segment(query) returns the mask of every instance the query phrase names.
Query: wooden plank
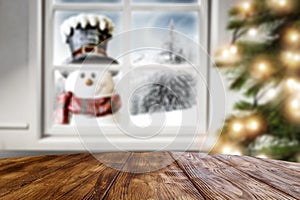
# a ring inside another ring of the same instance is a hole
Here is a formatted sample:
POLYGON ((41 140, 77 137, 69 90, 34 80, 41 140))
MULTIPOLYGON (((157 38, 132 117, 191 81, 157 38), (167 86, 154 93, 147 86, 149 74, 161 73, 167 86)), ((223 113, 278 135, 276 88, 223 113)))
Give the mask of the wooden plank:
POLYGON ((176 164, 168 153, 158 152, 154 153, 134 153, 125 166, 124 169, 117 178, 105 199, 128 199, 132 200, 137 199, 197 199, 199 200, 203 198, 184 173, 176 164))
POLYGON ((8 164, 10 164, 16 162, 23 162, 27 160, 31 160, 30 159, 29 157, 17 157, 15 158, 1 158, 0 161, 0 167, 4 166, 8 164))
POLYGON ((100 171, 91 175, 90 177, 86 179, 85 183, 80 184, 78 187, 72 189, 67 195, 63 195, 69 199, 77 199, 79 194, 82 194, 83 199, 101 199, 105 196, 118 175, 124 166, 131 154, 132 153, 126 152, 115 152, 113 153, 102 153, 94 156, 102 162, 102 165, 106 167, 105 171, 100 171))
MULTIPOLYGON (((3 197, 3 199, 72 199, 84 199, 87 195, 96 193, 98 195, 97 198, 101 198, 107 191, 118 171, 114 169, 106 167, 93 157, 90 156, 85 159, 81 159, 81 161, 76 163, 71 161, 68 166, 55 170, 55 173, 51 173, 40 179, 34 181, 30 184, 10 193, 3 197), (101 181, 98 181, 99 177, 101 177, 101 181), (95 184, 98 183, 99 185, 95 184)), ((123 154, 121 158, 118 154, 119 163, 125 163, 126 159, 126 155, 123 154)), ((115 157, 110 152, 106 157, 115 157)))
POLYGON ((193 182, 203 196, 208 199, 284 199, 288 200, 295 199, 290 196, 277 190, 266 184, 261 182, 222 162, 216 159, 212 156, 199 153, 186 153, 182 156, 178 156, 178 153, 172 153, 172 156, 176 159, 178 164, 186 173, 193 182))
MULTIPOLYGON (((272 164, 274 167, 278 167, 279 166, 284 168, 287 169, 295 171, 300 172, 300 163, 296 163, 284 161, 273 160, 269 159, 262 159, 264 162, 272 164)), ((260 159, 262 158, 257 158, 260 159)))
MULTIPOLYGON (((22 162, 20 165, 22 167, 14 166, 14 168, 8 168, 7 173, 1 174, 0 185, 0 197, 1 197, 9 193, 17 190, 30 184, 34 181, 42 178, 49 174, 54 172, 59 169, 64 169, 68 167, 71 167, 84 160, 91 157, 89 154, 77 154, 73 155, 68 155, 56 156, 54 157, 49 155, 50 159, 46 159, 42 161, 38 160, 26 166, 24 166, 22 162)), ((41 157, 45 158, 44 156, 41 157)))
POLYGON ((18 178, 26 179, 26 175, 32 177, 34 173, 39 172, 46 169, 47 168, 52 164, 60 161, 64 162, 69 158, 74 158, 74 159, 79 156, 79 154, 75 155, 71 155, 51 156, 53 155, 47 156, 34 157, 33 156, 31 161, 28 160, 19 162, 14 162, 6 165, 1 168, 0 173, 1 178, 0 183, 0 192, 3 185, 7 186, 7 182, 8 182, 12 179, 16 180, 18 178))
POLYGON ((273 187, 294 197, 298 199, 300 196, 300 173, 296 171, 288 169, 285 167, 281 167, 277 165, 273 165, 269 162, 265 162, 264 160, 251 157, 243 156, 244 157, 239 156, 219 155, 215 155, 219 160, 247 174, 252 177, 265 183, 273 187))
POLYGON ((0 174, 1 176, 1 172, 7 173, 10 169, 13 171, 17 168, 15 167, 21 168, 36 162, 42 162, 48 160, 54 159, 60 157, 57 155, 42 155, 44 156, 40 156, 24 157, 16 158, 2 159, 0 162, 0 174))

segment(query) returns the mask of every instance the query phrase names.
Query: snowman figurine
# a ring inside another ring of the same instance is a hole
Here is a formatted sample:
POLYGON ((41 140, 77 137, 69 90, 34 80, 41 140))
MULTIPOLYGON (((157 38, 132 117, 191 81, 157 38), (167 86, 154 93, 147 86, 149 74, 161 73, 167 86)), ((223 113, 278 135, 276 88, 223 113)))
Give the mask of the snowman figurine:
POLYGON ((70 58, 65 59, 66 64, 80 64, 81 68, 70 73, 64 81, 65 85, 64 91, 58 96, 56 101, 57 105, 55 112, 55 123, 88 126, 95 123, 95 119, 99 123, 114 123, 118 118, 117 112, 121 105, 120 96, 114 93, 114 85, 113 76, 118 75, 118 70, 108 70, 110 71, 99 70, 95 64, 107 65, 119 63, 115 59, 108 57, 106 51, 108 42, 111 38, 114 29, 114 25, 110 19, 103 15, 91 14, 81 14, 72 16, 65 20, 61 26, 61 30, 63 41, 69 46, 71 53, 70 58), (92 63, 95 68, 88 68, 84 66, 92 63))
POLYGON ((114 94, 114 82, 110 72, 85 69, 76 71, 69 74, 65 81, 65 92, 58 96, 57 101, 57 107, 55 115, 56 122, 62 124, 69 124, 75 126, 88 126, 96 123, 96 119, 98 124, 107 124, 114 123, 118 120, 118 116, 117 112, 121 105, 120 97, 118 94, 114 94))

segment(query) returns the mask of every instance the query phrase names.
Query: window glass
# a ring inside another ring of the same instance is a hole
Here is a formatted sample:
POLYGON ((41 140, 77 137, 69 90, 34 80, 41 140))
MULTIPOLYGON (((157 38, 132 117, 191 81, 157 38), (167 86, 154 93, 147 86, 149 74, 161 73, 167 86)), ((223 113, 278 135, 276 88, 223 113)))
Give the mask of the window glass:
POLYGON ((192 40, 197 44, 199 36, 198 17, 197 12, 142 12, 138 11, 133 13, 132 18, 132 29, 143 28, 160 28, 155 31, 145 31, 145 34, 133 34, 132 39, 133 37, 132 43, 133 49, 137 49, 140 47, 155 47, 162 50, 155 50, 135 51, 132 55, 132 64, 139 64, 155 63, 166 64, 183 64, 187 61, 195 62, 197 57, 197 49, 191 49, 186 43, 187 40, 192 40))
MULTIPOLYGON (((82 12, 74 11, 58 11, 55 13, 54 26, 55 24, 54 31, 54 63, 55 65, 59 65, 65 63, 68 58, 70 57, 71 53, 69 46, 65 41, 65 37, 64 39, 62 32, 61 34, 61 26, 64 21, 65 20, 73 16, 75 16, 81 14, 92 14, 103 15, 109 18, 113 23, 115 28, 114 29, 113 36, 118 34, 121 30, 121 26, 120 22, 121 18, 121 14, 120 12, 108 11, 107 12, 103 11, 80 11, 82 12)), ((120 41, 116 41, 112 39, 108 42, 107 49, 107 55, 110 57, 116 57, 120 54, 120 50, 121 46, 120 41)))
POLYGON ((169 68, 151 69, 143 68, 138 68, 131 72, 131 88, 129 104, 129 109, 134 121, 137 124, 142 124, 146 123, 147 116, 150 114, 162 115, 162 118, 165 118, 167 126, 175 126, 181 124, 184 126, 192 126, 196 124, 197 108, 197 90, 198 78, 193 70, 174 70, 169 68), (183 116, 192 118, 188 120, 184 119, 184 122, 181 121, 183 116))

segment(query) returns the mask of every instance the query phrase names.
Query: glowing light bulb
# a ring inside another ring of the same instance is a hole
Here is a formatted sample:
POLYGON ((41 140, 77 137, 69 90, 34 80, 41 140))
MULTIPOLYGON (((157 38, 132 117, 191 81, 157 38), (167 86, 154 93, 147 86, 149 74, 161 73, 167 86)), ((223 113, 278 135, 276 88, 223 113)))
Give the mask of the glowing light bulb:
POLYGON ((222 51, 222 55, 224 58, 228 58, 230 54, 231 53, 227 50, 229 49, 226 49, 222 51))
POLYGON ((298 96, 294 96, 289 98, 286 103, 285 108, 285 114, 289 119, 290 120, 298 124, 300 124, 300 97, 298 93, 298 96))
POLYGON ((293 35, 292 33, 290 37, 291 41, 296 42, 299 38, 298 34, 297 33, 293 33, 293 35))
POLYGON ((294 59, 297 63, 298 62, 300 61, 300 54, 296 54, 294 55, 294 59))
POLYGON ((262 72, 268 71, 267 70, 267 64, 265 63, 261 63, 258 65, 258 69, 262 72))
POLYGON ((256 131, 259 130, 260 126, 260 123, 259 122, 255 120, 252 120, 248 123, 247 128, 252 131, 256 131))
POLYGON ((300 85, 299 81, 294 78, 288 78, 285 83, 286 87, 287 90, 291 92, 299 92, 300 90, 300 85))
POLYGON ((273 72, 271 66, 271 61, 270 63, 269 59, 263 58, 258 59, 260 60, 256 59, 258 60, 253 64, 253 66, 251 70, 252 76, 257 79, 260 79, 269 77, 272 73, 273 72))
POLYGON ((291 108, 294 109, 299 109, 300 108, 300 104, 299 99, 293 99, 291 102, 291 108))
POLYGON ((299 32, 296 30, 290 30, 289 32, 288 30, 287 36, 287 40, 291 43, 295 43, 299 41, 300 37, 299 32))
POLYGON ((234 45, 233 44, 230 48, 230 52, 233 54, 237 54, 238 52, 238 48, 234 45))
POLYGON ((293 6, 292 5, 289 1, 290 0, 271 0, 269 4, 270 7, 274 9, 278 9, 282 11, 286 11, 290 10, 293 6))
POLYGON ((222 148, 222 154, 230 154, 232 152, 232 148, 228 146, 226 146, 222 148))
POLYGON ((240 132, 243 128, 243 124, 239 122, 234 122, 232 125, 232 130, 235 132, 240 132))
POLYGON ((233 155, 242 155, 242 153, 238 148, 230 146, 231 145, 226 145, 222 148, 221 152, 222 154, 233 155))
POLYGON ((226 64, 231 64, 239 61, 240 59, 239 50, 237 46, 235 45, 232 45, 221 48, 216 54, 216 58, 218 61, 218 62, 226 64))
POLYGON ((241 4, 243 5, 241 6, 244 11, 250 11, 251 7, 251 3, 247 1, 241 4))
POLYGON ((294 55, 293 53, 289 52, 286 53, 286 58, 288 59, 292 59, 294 55))
POLYGON ((278 0, 278 5, 282 7, 286 6, 287 5, 287 1, 285 0, 278 0))
POLYGON ((267 92, 267 96, 271 99, 275 97, 276 95, 276 90, 275 89, 271 89, 267 92))
POLYGON ((248 35, 252 37, 256 36, 258 32, 257 29, 253 28, 251 28, 250 30, 249 28, 248 35))

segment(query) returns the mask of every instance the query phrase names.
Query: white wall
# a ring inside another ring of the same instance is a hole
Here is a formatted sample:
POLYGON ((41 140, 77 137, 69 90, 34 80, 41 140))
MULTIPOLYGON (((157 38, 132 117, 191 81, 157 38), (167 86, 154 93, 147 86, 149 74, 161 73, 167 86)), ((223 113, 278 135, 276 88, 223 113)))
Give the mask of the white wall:
POLYGON ((27 73, 28 65, 28 25, 29 21, 28 10, 28 0, 15 0, 11 1, 7 0, 0 0, 0 59, 0 91, 1 97, 0 102, 0 128, 5 125, 28 123, 28 116, 30 113, 27 105, 29 104, 28 92, 29 88, 29 77, 27 73))

